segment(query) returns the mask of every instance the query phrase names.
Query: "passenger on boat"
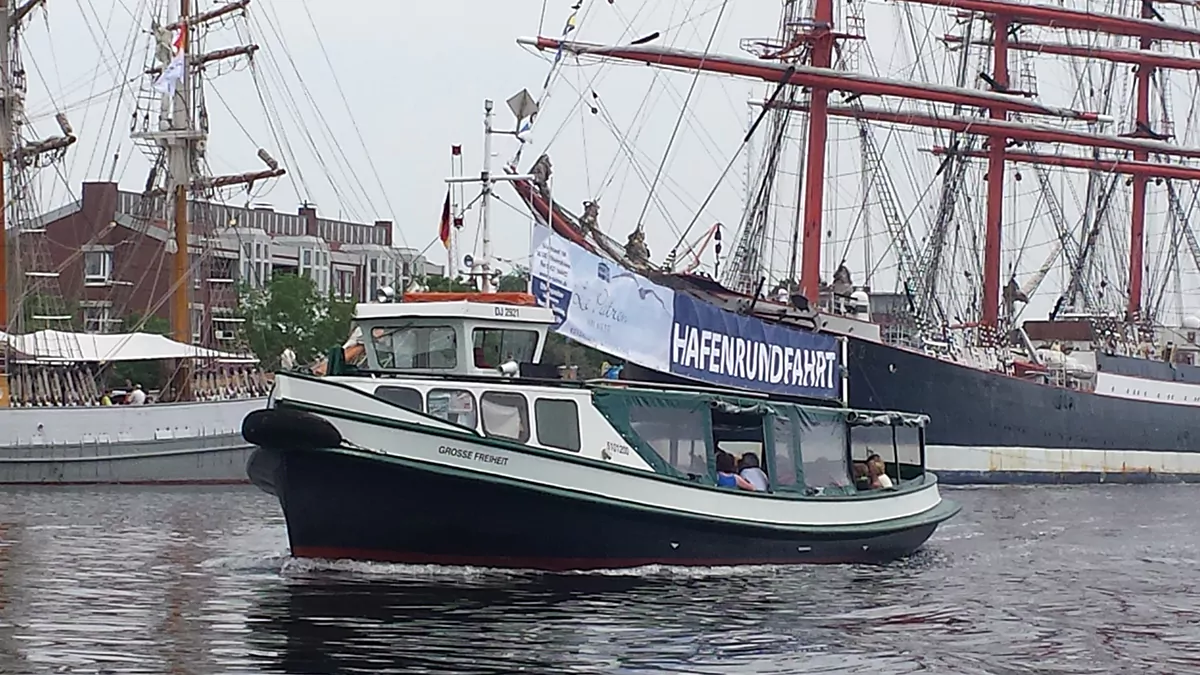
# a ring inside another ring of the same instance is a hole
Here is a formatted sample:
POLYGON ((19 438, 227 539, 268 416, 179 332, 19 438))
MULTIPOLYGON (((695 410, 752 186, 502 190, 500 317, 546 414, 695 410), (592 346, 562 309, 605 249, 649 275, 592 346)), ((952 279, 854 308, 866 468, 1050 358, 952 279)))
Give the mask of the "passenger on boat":
POLYGON ((867 490, 871 488, 871 480, 868 467, 865 462, 854 462, 852 466, 854 481, 856 488, 860 490, 867 490))
POLYGON ((768 491, 769 487, 769 481, 767 475, 760 467, 758 457, 752 452, 745 452, 739 463, 741 467, 739 475, 751 484, 756 491, 768 491))
POLYGON ((735 488, 754 492, 755 488, 751 483, 741 476, 736 473, 736 467, 734 457, 720 450, 716 457, 717 483, 718 487, 735 488))
POLYGON ((130 404, 135 405, 142 405, 146 403, 146 394, 140 384, 136 384, 127 399, 130 404))
POLYGON ((894 487, 890 477, 886 474, 885 465, 878 454, 872 454, 867 461, 868 474, 870 478, 870 489, 889 489, 894 487))

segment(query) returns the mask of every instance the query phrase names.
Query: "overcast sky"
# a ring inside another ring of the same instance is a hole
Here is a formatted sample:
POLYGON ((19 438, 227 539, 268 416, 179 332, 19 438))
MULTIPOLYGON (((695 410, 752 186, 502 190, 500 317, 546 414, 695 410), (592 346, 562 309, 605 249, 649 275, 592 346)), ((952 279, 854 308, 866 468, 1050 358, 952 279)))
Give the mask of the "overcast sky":
MULTIPOLYGON (((261 46, 251 71, 244 57, 209 70, 208 109, 212 125, 207 155, 214 175, 260 169, 255 150, 263 146, 290 171, 287 177, 228 198, 231 203, 262 202, 293 213, 300 201, 312 201, 322 215, 365 221, 394 219, 399 244, 428 250, 432 260, 445 260, 436 237, 451 144, 463 144, 467 173, 481 168, 483 98, 496 100, 498 127, 513 123, 503 101, 523 88, 540 97, 552 54, 534 54, 515 43, 518 36, 559 35, 573 3, 567 0, 401 2, 397 0, 253 0, 248 16, 213 26, 200 47, 204 50, 252 42, 261 46)), ((522 161, 523 170, 547 147, 555 164, 555 196, 567 207, 579 211, 582 200, 600 198, 602 226, 621 241, 641 218, 655 259, 660 260, 676 243, 740 145, 748 122, 747 100, 767 95, 762 85, 721 77, 700 76, 655 192, 658 199, 647 206, 647 183, 652 181, 694 79, 690 73, 666 73, 642 66, 579 65, 570 59, 552 88, 522 161), (582 90, 597 112, 579 108, 582 90), (632 170, 628 152, 635 154, 643 176, 632 170)), ((65 109, 80 140, 40 198, 47 207, 77 198, 81 181, 114 178, 125 188, 137 190, 145 183, 149 163, 128 137, 147 57, 149 19, 168 10, 164 0, 49 0, 28 22, 25 31, 29 93, 27 107, 38 137, 54 133, 53 112, 65 109)), ((700 50, 712 37, 713 51, 740 54, 739 40, 776 34, 779 2, 587 0, 580 15, 577 39, 618 44, 660 30, 659 43, 700 50)), ((830 134, 829 231, 834 233, 823 263, 828 271, 846 257, 859 282, 865 264, 856 129, 842 124, 830 134)), ((896 4, 870 4, 867 11, 870 56, 883 75, 949 80, 950 66, 915 57, 911 35, 900 29, 896 4)), ((1010 191, 1005 262, 1022 280, 1041 264, 1054 239, 1046 226, 1028 226, 1037 216, 1030 180, 1010 191)), ((929 189, 938 163, 917 151, 935 144, 929 136, 905 142, 881 134, 904 210, 930 217, 929 189)), ((686 237, 693 240, 715 221, 726 223, 725 257, 733 253, 735 228, 743 208, 746 164, 740 157, 686 237)), ((521 265, 528 257, 529 219, 510 207, 516 196, 503 185, 493 209, 495 255, 521 265)), ((917 15, 932 17, 924 42, 949 31, 945 10, 916 6, 917 15)), ((1067 90, 1044 86, 1041 97, 1054 103, 1083 105, 1067 90)), ((513 138, 497 138, 495 168, 499 168, 517 148, 513 138)), ((882 258, 888 243, 875 214, 872 256, 882 258)), ((879 263, 876 284, 889 288, 895 280, 894 263, 879 263)), ((476 210, 467 215, 464 250, 476 248, 476 210)), ((1151 232, 1148 248, 1163 243, 1151 232)), ((200 11, 217 4, 199 0, 200 11)), ((1077 211, 1067 203, 1068 221, 1077 211)))

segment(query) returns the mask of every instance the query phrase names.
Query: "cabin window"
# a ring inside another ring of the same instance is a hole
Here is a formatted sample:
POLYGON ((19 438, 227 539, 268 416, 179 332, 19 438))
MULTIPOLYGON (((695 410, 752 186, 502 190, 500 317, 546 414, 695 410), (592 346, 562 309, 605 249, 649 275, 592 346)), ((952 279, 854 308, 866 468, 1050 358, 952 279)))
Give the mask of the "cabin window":
POLYGON ((508 439, 523 443, 527 442, 530 436, 527 400, 523 394, 512 392, 500 392, 490 391, 482 394, 480 402, 484 433, 490 436, 508 439))
POLYGON ((475 401, 474 397, 469 391, 456 389, 432 389, 427 393, 426 402, 428 414, 445 420, 449 422, 473 429, 477 428, 477 421, 475 401))
POLYGON ((629 421, 631 429, 664 460, 680 472, 691 477, 708 477, 708 410, 694 410, 636 405, 631 405, 629 411, 629 421))
POLYGON ((423 412, 423 398, 421 392, 415 389, 407 387, 391 386, 380 386, 375 391, 375 396, 394 404, 402 408, 418 412, 423 412))
POLYGON ((374 348, 379 367, 387 369, 451 369, 457 367, 457 349, 455 329, 449 326, 404 326, 391 328, 376 328, 371 331, 374 348))
POLYGON ((844 488, 851 485, 847 464, 847 432, 845 422, 839 417, 818 417, 801 432, 801 449, 803 472, 806 487, 817 489, 844 488))
POLYGON ((472 333, 474 366, 478 368, 487 369, 495 368, 510 360, 520 363, 532 363, 539 335, 536 331, 489 328, 475 328, 472 333))
POLYGON ((895 446, 897 469, 902 480, 911 480, 920 476, 923 472, 921 431, 919 427, 898 426, 894 427, 895 435, 895 446))
POLYGON ((794 425, 789 418, 777 415, 772 418, 773 443, 772 441, 773 465, 770 466, 772 486, 776 488, 794 488, 797 484, 796 458, 794 454, 795 440, 794 425))
POLYGON ((579 452, 581 448, 580 426, 577 403, 573 400, 555 399, 536 399, 535 404, 535 418, 538 441, 543 446, 579 452))

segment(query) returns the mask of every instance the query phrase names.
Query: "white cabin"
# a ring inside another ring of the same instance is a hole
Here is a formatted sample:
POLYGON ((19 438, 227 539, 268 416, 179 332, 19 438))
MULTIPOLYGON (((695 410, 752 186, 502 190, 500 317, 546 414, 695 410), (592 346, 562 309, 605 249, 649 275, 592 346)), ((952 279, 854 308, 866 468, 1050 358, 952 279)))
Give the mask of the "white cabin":
POLYGON ((459 300, 428 302, 364 303, 357 305, 354 320, 362 335, 367 369, 381 371, 423 372, 438 375, 501 376, 501 366, 539 363, 549 329, 555 320, 552 310, 544 307, 459 300))

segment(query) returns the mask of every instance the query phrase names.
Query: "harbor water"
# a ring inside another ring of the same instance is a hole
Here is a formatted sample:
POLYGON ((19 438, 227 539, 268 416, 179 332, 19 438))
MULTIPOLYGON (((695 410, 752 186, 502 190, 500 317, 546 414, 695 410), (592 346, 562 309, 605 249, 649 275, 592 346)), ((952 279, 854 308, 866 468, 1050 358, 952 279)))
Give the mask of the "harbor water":
POLYGON ((276 501, 252 488, 185 488, 25 489, 0 492, 0 673, 838 673, 942 673, 959 675, 1023 673, 1200 673, 1200 538, 1195 537, 1196 488, 1185 486, 947 489, 965 508, 912 559, 885 567, 658 569, 566 575, 289 560, 284 523, 276 501))

